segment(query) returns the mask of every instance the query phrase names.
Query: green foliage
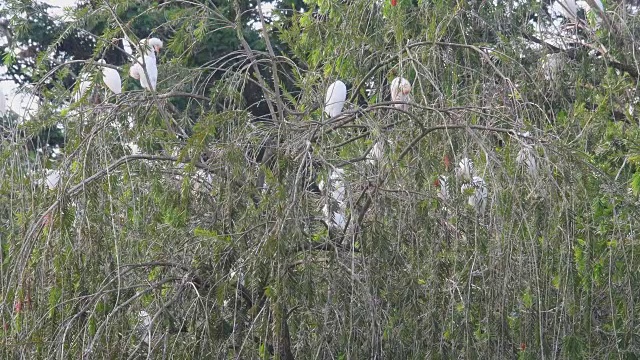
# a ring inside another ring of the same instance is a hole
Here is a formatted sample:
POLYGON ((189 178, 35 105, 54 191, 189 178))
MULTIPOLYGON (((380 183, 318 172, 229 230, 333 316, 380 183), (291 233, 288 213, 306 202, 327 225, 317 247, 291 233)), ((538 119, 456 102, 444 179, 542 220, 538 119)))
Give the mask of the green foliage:
MULTIPOLYGON (((0 17, 11 21, 14 41, 0 48, 12 78, 31 84, 41 106, 29 116, 13 114, 2 119, 0 202, 1 287, 2 356, 54 357, 297 358, 442 358, 603 358, 634 353, 636 317, 638 200, 640 181, 637 120, 629 105, 635 101, 633 38, 612 28, 578 34, 592 47, 571 49, 531 46, 531 15, 542 11, 540 3, 508 4, 399 0, 397 4, 364 0, 279 1, 263 28, 255 0, 132 2, 81 2, 68 22, 49 18, 43 8, 12 0, 0 17), (132 63, 118 48, 125 33, 134 41, 157 35, 166 43, 159 57, 158 91, 146 92, 127 73, 132 63), (454 169, 463 157, 469 157, 488 186, 487 211, 479 213, 467 202, 477 189, 460 190, 465 181, 456 177, 454 169), (344 116, 330 120, 323 111, 326 86, 339 78, 348 85, 344 116), (412 81, 411 104, 405 112, 390 104, 390 82, 399 75, 412 81), (107 93, 95 60, 102 58, 116 66, 124 81, 123 94, 107 93), (81 71, 93 75, 93 84, 82 100, 69 105, 81 71), (548 52, 563 52, 562 63, 550 80, 548 52), (518 158, 522 149, 529 149, 536 162, 535 174, 518 158), (448 196, 434 183, 441 174, 448 176, 448 196), (589 49, 607 48, 603 61, 589 56, 589 49), (61 177, 56 187, 45 182, 54 170, 61 177), (31 54, 16 44, 34 43, 31 54), (383 147, 379 158, 372 151, 376 145, 383 147)), ((628 35, 638 31, 636 19, 627 19, 628 35)))

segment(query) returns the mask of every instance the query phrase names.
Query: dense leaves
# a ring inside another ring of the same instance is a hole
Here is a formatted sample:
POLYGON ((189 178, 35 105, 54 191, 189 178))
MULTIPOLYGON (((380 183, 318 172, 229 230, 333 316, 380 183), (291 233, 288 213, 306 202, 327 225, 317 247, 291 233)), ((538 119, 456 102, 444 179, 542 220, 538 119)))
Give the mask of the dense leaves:
POLYGON ((56 357, 297 358, 595 358, 632 356, 638 352, 636 321, 639 164, 635 45, 638 22, 622 4, 607 4, 606 15, 589 12, 578 28, 551 11, 550 4, 430 1, 317 0, 277 2, 270 16, 259 8, 260 1, 86 2, 78 6, 71 21, 51 20, 43 12, 27 22, 21 2, 11 2, 2 15, 24 26, 21 40, 2 49, 15 52, 32 39, 35 56, 9 59, 11 76, 31 86, 40 100, 38 110, 30 117, 7 116, 2 129, 0 193, 1 282, 2 356, 56 357), (127 74, 131 61, 121 49, 124 33, 134 41, 155 35, 166 42, 160 57, 158 91, 145 91, 127 74), (489 189, 484 214, 468 204, 477 189, 454 170, 463 158, 469 158, 489 189), (330 118, 323 112, 326 86, 339 79, 347 85, 347 103, 341 116, 330 118), (119 69, 124 81, 124 94, 114 96, 104 88, 95 60, 102 58, 119 69), (391 102, 389 84, 400 75, 412 83, 410 106, 391 102), (93 85, 83 100, 71 102, 80 70, 93 75, 93 85), (64 147, 41 132, 56 128, 64 135, 64 147), (39 26, 51 29, 45 37, 35 37, 39 26), (88 41, 65 45, 74 36, 88 41))

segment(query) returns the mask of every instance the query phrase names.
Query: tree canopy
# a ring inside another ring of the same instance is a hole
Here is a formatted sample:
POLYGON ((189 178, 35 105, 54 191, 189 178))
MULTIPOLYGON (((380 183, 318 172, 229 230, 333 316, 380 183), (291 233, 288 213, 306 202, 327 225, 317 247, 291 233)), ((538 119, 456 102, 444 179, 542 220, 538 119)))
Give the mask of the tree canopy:
POLYGON ((596 358, 637 356, 638 237, 640 173, 637 37, 640 25, 634 3, 606 1, 603 11, 591 0, 574 16, 565 11, 572 3, 397 0, 308 0, 300 1, 216 0, 136 2, 121 0, 82 1, 62 17, 53 17, 45 5, 18 0, 0 6, 0 47, 9 77, 33 96, 39 107, 32 114, 8 113, 1 119, 0 184, 0 355, 9 358, 254 358, 301 359, 596 358), (141 48, 130 57, 125 51, 126 36, 136 48, 141 40, 155 36, 165 43, 158 56, 158 86, 147 92, 128 73, 141 48), (346 102, 339 116, 325 113, 328 86, 338 80, 347 85, 346 102), (121 95, 105 89, 99 58, 118 71, 123 80, 121 95), (405 78, 412 86, 392 92, 393 79, 405 78), (85 95, 76 97, 84 79, 89 84, 85 95))

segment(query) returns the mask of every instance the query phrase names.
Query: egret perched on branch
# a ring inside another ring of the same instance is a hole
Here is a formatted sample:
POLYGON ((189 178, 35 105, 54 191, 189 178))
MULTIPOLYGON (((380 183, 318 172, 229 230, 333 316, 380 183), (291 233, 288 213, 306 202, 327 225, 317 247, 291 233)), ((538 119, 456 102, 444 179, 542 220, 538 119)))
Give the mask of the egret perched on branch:
POLYGON ((437 197, 442 201, 447 202, 449 199, 448 178, 448 177, 444 175, 440 175, 435 181, 434 184, 439 190, 437 194, 437 197))
POLYGON ((466 189, 473 189, 472 193, 468 196, 468 204, 474 208, 478 214, 483 215, 486 207, 487 202, 488 190, 487 186, 484 180, 480 177, 474 176, 471 183, 466 183, 461 186, 461 191, 464 195, 470 191, 466 189))
MULTIPOLYGON (((327 188, 328 200, 322 210, 327 220, 327 224, 331 227, 335 226, 340 228, 344 228, 346 224, 346 202, 345 204, 346 196, 346 190, 344 182, 344 170, 340 168, 330 172, 328 190, 327 188)), ((322 191, 324 188, 324 182, 320 182, 319 187, 322 191)))
POLYGON ((582 9, 585 11, 595 11, 599 19, 604 15, 604 8, 603 3, 599 0, 594 0, 593 2, 600 12, 594 9, 587 1, 581 0, 557 0, 557 4, 559 5, 560 11, 566 18, 570 18, 574 20, 580 20, 580 15, 579 10, 582 9))
MULTIPOLYGON (((122 85, 121 78, 117 70, 107 67, 102 66, 102 70, 103 76, 103 80, 106 86, 115 94, 120 94, 122 91, 122 85)), ((97 62, 100 64, 106 64, 105 60, 101 59, 97 62)))
POLYGON ((326 93, 325 102, 325 106, 324 110, 330 117, 334 117, 340 115, 346 100, 347 91, 346 86, 342 81, 338 80, 329 86, 326 93))
POLYGON ((123 35, 125 36, 121 39, 123 44, 123 49, 127 55, 131 56, 133 55, 132 44, 129 38, 126 34, 123 35))
POLYGON ((525 168, 527 172, 530 176, 535 178, 537 175, 537 166, 536 159, 534 153, 534 149, 529 145, 524 145, 518 153, 516 158, 516 162, 521 166, 525 168))
MULTIPOLYGON (((405 78, 396 77, 392 81, 390 86, 391 96, 392 101, 397 102, 395 101, 409 102, 411 99, 410 93, 412 89, 411 83, 405 78)), ((394 104, 394 107, 406 111, 408 110, 408 104, 394 104)))
POLYGON ((50 190, 55 190, 59 184, 60 178, 60 170, 46 169, 45 172, 45 177, 40 179, 36 179, 34 183, 35 185, 40 186, 44 185, 50 190))
POLYGON ((140 310, 138 316, 138 324, 136 327, 138 334, 143 342, 147 343, 147 344, 151 342, 151 333, 152 317, 145 310, 140 310))
POLYGON ((6 113, 7 109, 5 96, 3 92, 1 86, 0 88, 0 116, 2 116, 6 113))
POLYGON ((158 53, 163 46, 163 42, 157 38, 152 38, 141 41, 141 45, 143 56, 138 58, 136 63, 131 67, 129 73, 131 77, 139 80, 142 87, 147 90, 155 90, 157 82, 158 72, 156 61, 156 53, 158 53))
POLYGON ((374 165, 382 159, 384 152, 384 141, 382 140, 378 140, 373 146, 369 154, 369 161, 368 159, 369 164, 374 165))
POLYGON ((456 177, 459 179, 462 179, 466 181, 471 181, 474 175, 475 175, 475 171, 473 163, 471 159, 465 157, 459 162, 458 166, 455 170, 456 177))
POLYGON ((80 82, 77 90, 74 96, 74 99, 76 102, 80 100, 84 95, 91 85, 92 83, 89 73, 84 72, 80 77, 80 82))
POLYGON ((556 2, 560 5, 561 11, 565 16, 566 17, 570 17, 574 19, 577 19, 578 12, 578 8, 575 0, 560 0, 556 2))

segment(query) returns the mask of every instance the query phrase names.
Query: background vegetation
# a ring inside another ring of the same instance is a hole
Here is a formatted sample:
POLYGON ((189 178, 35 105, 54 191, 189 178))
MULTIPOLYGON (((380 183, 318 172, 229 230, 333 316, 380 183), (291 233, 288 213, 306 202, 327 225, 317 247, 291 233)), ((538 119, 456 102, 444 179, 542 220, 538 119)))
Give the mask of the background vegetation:
POLYGON ((49 16, 46 6, 11 0, 0 8, 0 31, 5 41, 0 47, 9 77, 19 82, 39 106, 30 114, 7 113, 0 128, 0 297, 0 357, 5 358, 277 358, 281 359, 568 358, 635 358, 640 351, 639 324, 638 193, 640 189, 640 149, 637 104, 639 22, 631 3, 607 1, 604 15, 589 11, 580 27, 554 21, 550 4, 535 2, 426 1, 316 0, 274 2, 272 15, 261 13, 259 0, 84 1, 63 20, 49 16), (127 74, 130 63, 120 48, 124 31, 136 41, 153 35, 164 40, 157 93, 146 92, 127 74), (434 181, 440 174, 452 175, 458 160, 469 156, 489 187, 487 211, 477 215, 453 175, 449 179, 450 199, 441 201, 434 181), (348 222, 345 228, 331 227, 321 210, 330 201, 326 185, 331 169, 344 168, 348 222), (338 78, 347 84, 349 98, 342 117, 329 118, 322 112, 325 89, 338 78), (125 91, 119 96, 106 92, 94 63, 101 58, 121 68, 125 91), (390 103, 389 84, 396 75, 411 80, 413 101, 408 111, 400 111, 390 103), (80 102, 70 103, 81 69, 95 75, 92 93, 80 102), (532 147, 538 167, 534 177, 515 161, 521 148, 532 147), (382 160, 370 162, 370 152, 375 142, 385 142, 382 160), (62 178, 53 190, 43 180, 55 169, 62 178))

